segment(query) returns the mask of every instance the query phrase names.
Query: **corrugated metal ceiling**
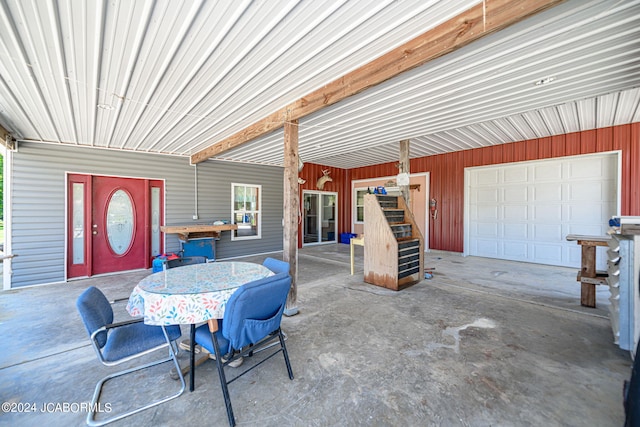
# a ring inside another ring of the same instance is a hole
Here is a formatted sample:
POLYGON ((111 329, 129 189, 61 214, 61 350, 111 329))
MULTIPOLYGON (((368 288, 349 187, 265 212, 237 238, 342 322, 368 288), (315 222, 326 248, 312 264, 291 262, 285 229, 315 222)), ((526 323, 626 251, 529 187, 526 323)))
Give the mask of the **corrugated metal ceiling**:
MULTIPOLYGON (((362 0, 324 1, 95 1, 73 0, 47 1, 7 1, 0 3, 0 48, 4 59, 0 64, 0 123, 19 139, 188 156, 234 133, 480 2, 476 1, 389 0, 374 2, 362 0)), ((640 121, 640 1, 571 0, 300 120, 300 157, 305 161, 347 168, 398 160, 398 140, 411 139, 411 157, 415 157, 625 123, 640 121), (539 86, 534 83, 551 76, 553 81, 539 86)), ((283 155, 281 130, 222 154, 220 159, 281 165, 283 155)))

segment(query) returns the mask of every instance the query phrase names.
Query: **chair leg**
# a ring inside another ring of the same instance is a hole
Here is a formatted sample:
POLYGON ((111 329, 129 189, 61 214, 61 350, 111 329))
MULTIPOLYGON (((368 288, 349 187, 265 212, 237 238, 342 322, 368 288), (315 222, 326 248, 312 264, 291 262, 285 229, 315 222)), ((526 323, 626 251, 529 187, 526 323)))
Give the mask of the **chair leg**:
POLYGON ((222 355, 219 346, 217 338, 214 331, 214 333, 211 333, 212 341, 216 358, 216 363, 221 385, 227 413, 230 426, 233 427, 236 425, 228 389, 228 385, 224 371, 224 368, 222 360, 222 355))
POLYGON ((178 397, 183 393, 186 388, 186 384, 171 342, 168 337, 165 327, 162 327, 169 349, 169 357, 132 368, 109 375, 100 380, 97 384, 94 393, 90 406, 91 411, 88 413, 86 423, 90 426, 101 426, 121 419, 158 405, 178 397), (150 403, 142 407, 102 420, 96 421, 95 416, 100 410, 104 410, 104 406, 100 405, 99 400, 102 389, 104 385, 108 380, 150 367, 164 363, 173 361, 181 381, 181 389, 176 393, 163 399, 150 403))
POLYGON ((189 389, 190 387, 190 392, 194 392, 195 374, 195 334, 195 324, 191 324, 190 327, 190 357, 190 384, 189 389))
POLYGON ((278 333, 279 335, 279 339, 283 353, 290 380, 293 380, 294 378, 288 354, 285 343, 285 338, 281 329, 280 329, 278 333))

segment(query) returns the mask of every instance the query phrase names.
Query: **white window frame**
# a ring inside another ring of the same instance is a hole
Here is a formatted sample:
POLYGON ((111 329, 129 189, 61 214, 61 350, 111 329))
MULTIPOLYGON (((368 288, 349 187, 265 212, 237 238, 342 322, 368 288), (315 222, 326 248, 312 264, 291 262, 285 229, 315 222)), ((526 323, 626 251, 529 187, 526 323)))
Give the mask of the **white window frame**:
POLYGON ((253 214, 257 217, 257 235, 245 236, 236 236, 237 231, 232 229, 231 238, 232 241, 248 240, 261 239, 262 217, 262 202, 263 194, 261 185, 241 183, 231 183, 231 223, 236 225, 236 213, 253 214), (235 209, 235 187, 256 188, 258 191, 258 197, 257 210, 248 210, 244 209, 240 210, 235 209))
POLYGON ((358 206, 357 202, 358 202, 357 196, 358 192, 363 191, 366 193, 370 190, 366 187, 361 187, 359 188, 354 188, 353 191, 353 223, 356 224, 364 224, 364 204, 362 205, 363 211, 363 220, 361 221, 358 220, 358 206))

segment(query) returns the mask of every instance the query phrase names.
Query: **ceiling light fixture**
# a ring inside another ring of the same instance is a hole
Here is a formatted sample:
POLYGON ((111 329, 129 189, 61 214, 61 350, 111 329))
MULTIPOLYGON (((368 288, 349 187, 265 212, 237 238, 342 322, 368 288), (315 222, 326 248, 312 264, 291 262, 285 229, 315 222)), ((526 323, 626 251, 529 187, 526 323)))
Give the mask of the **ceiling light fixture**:
POLYGON ((552 82, 556 79, 554 76, 551 76, 544 78, 535 82, 534 84, 537 86, 540 86, 548 84, 552 82))
POLYGON ((111 105, 107 104, 99 104, 96 106, 100 109, 107 110, 113 110, 116 108, 111 105))

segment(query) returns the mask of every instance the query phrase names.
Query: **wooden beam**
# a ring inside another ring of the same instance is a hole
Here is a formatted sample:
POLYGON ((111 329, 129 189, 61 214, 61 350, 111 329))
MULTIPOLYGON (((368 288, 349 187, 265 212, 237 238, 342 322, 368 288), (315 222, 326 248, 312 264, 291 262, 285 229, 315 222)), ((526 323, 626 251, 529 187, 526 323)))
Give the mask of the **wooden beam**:
POLYGON ((284 125, 284 157, 283 210, 284 219, 283 242, 283 260, 290 264, 290 274, 292 278, 291 288, 287 300, 285 311, 285 315, 292 315, 297 314, 296 302, 297 298, 297 282, 298 238, 299 195, 298 174, 298 120, 286 121, 284 125))
POLYGON ((285 116, 290 120, 297 120, 403 73, 449 53, 485 36, 503 29, 560 3, 565 0, 489 0, 475 6, 380 57, 313 92, 273 113, 239 132, 196 153, 191 156, 191 164, 199 163, 282 127, 285 116))
POLYGON ((15 140, 11 135, 4 127, 0 126, 0 144, 6 147, 7 149, 12 150, 15 148, 15 140))

